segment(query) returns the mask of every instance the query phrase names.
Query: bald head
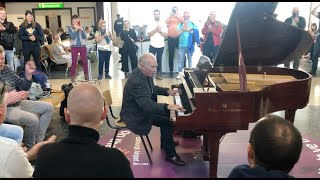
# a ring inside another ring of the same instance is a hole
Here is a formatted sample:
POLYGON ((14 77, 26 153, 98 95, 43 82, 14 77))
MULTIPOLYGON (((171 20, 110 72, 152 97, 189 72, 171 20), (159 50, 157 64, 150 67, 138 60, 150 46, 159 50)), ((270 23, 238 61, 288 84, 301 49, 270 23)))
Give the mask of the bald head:
POLYGON ((70 92, 67 101, 68 113, 70 117, 70 125, 79 125, 88 127, 92 127, 100 124, 101 118, 104 111, 103 110, 103 106, 104 102, 102 94, 100 90, 96 87, 92 85, 88 84, 80 84, 73 88, 70 92))
POLYGON ((152 78, 157 71, 157 61, 155 57, 152 53, 146 52, 139 58, 139 67, 143 74, 152 78))

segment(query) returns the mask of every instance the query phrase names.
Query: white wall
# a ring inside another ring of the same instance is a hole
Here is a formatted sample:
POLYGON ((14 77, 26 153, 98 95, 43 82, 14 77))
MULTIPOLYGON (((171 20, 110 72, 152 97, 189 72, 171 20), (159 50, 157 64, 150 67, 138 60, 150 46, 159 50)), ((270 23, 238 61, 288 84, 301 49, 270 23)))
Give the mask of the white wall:
MULTIPOLYGON (((38 8, 38 7, 37 3, 42 3, 44 2, 6 2, 5 4, 7 11, 7 15, 8 21, 9 21, 13 22, 15 26, 19 26, 21 23, 22 22, 18 20, 18 17, 23 17, 24 20, 24 14, 26 10, 28 10, 32 11, 32 8, 38 8)), ((72 15, 75 14, 77 14, 77 7, 95 7, 96 10, 96 2, 64 2, 64 8, 72 8, 72 15)), ((45 27, 45 24, 41 24, 41 26, 45 27)), ((62 22, 63 24, 67 24, 65 23, 67 22, 62 22)), ((68 24, 70 24, 70 22, 67 23, 68 24)), ((64 19, 61 20, 64 21, 64 19)))
MULTIPOLYGON (((128 19, 131 21, 131 25, 141 25, 148 24, 149 21, 153 20, 153 10, 158 8, 161 12, 161 19, 165 20, 169 16, 172 6, 178 6, 180 14, 187 10, 190 12, 190 20, 197 24, 201 29, 211 10, 215 10, 217 14, 217 19, 223 23, 227 24, 235 4, 235 2, 118 2, 118 8, 119 12, 124 19, 128 19)), ((301 16, 305 17, 307 25, 306 24, 306 29, 308 28, 308 24, 310 11, 310 2, 279 2, 276 10, 275 11, 278 15, 278 20, 282 21, 291 16, 292 8, 296 6, 299 7, 301 16)), ((318 25, 319 20, 312 16, 311 19, 311 23, 315 21, 318 25)), ((313 5, 314 6, 318 4, 318 2, 314 2, 313 5)))

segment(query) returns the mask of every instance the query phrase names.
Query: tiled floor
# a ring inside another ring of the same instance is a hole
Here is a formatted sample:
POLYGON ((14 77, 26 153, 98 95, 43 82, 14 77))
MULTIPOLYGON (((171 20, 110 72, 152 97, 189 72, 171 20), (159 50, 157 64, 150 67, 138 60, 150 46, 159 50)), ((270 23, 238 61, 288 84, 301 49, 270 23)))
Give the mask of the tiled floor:
MULTIPOLYGON (((320 120, 319 122, 320 113, 319 109, 320 103, 320 73, 312 78, 312 86, 310 96, 309 105, 305 108, 297 111, 295 125, 302 133, 305 139, 310 141, 320 147, 320 120)), ((113 78, 111 80, 103 79, 101 82, 101 90, 110 89, 113 100, 113 105, 119 110, 122 100, 122 90, 126 80, 120 69, 122 64, 118 62, 118 58, 111 58, 110 74, 113 78)), ((48 131, 47 135, 54 134, 58 135, 58 140, 63 138, 67 131, 67 124, 59 118, 59 107, 56 107, 56 111, 48 131)), ((64 77, 64 67, 58 67, 52 70, 52 73, 49 77, 54 89, 60 89, 62 84, 69 83, 70 81, 70 77, 64 77)), ((232 151, 228 151, 228 146, 221 146, 220 151, 225 150, 225 154, 220 155, 219 160, 220 163, 218 171, 218 175, 224 178, 235 164, 231 163, 228 164, 227 154, 232 151)), ((163 75, 163 80, 155 80, 155 84, 165 87, 169 87, 173 84, 178 84, 182 81, 175 79, 176 74, 168 74, 163 75)), ((312 151, 310 151, 313 160, 305 162, 308 163, 313 163, 320 168, 320 156, 316 150, 312 155, 312 151)), ((104 123, 99 130, 102 138, 103 137, 108 134, 112 133, 105 123, 104 123)), ((307 60, 302 60, 300 64, 300 69, 308 72, 310 69, 310 62, 307 60)), ((160 102, 173 103, 173 97, 167 97, 159 96, 158 101, 160 102)), ((92 62, 92 75, 95 80, 97 77, 97 62, 92 62)), ((196 52, 193 59, 195 65, 199 57, 199 53, 196 52)), ((319 177, 320 173, 320 169, 316 172, 309 172, 316 174, 309 177, 319 177)), ((83 79, 83 71, 79 70, 78 78, 83 79)), ((297 170, 294 174, 299 178, 299 171, 297 170)), ((284 112, 277 112, 278 115, 284 116, 284 112)), ((157 175, 153 176, 151 173, 150 177, 158 177, 157 175)), ((234 151, 234 156, 239 157, 234 151)), ((302 162, 304 157, 301 156, 302 162)), ((233 148, 233 146, 229 146, 229 148, 233 148)), ((183 147, 179 150, 183 151, 183 147)), ((242 158, 240 161, 244 163, 242 158)), ((119 113, 117 110, 115 114, 119 113)), ((308 169, 304 170, 308 172, 308 169)), ((117 55, 113 56, 117 57, 117 55)))

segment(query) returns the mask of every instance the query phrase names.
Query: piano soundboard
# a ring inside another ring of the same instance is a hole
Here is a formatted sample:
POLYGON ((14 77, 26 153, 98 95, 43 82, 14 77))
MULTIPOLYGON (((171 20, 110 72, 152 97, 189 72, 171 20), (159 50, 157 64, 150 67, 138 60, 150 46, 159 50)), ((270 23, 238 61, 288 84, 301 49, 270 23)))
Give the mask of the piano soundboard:
MULTIPOLYGON (((266 87, 273 84, 283 83, 296 80, 297 79, 292 76, 286 75, 271 75, 267 74, 263 73, 265 74, 247 74, 247 83, 248 91, 258 91, 265 87, 266 87)), ((240 91, 240 89, 239 74, 235 73, 209 73, 208 75, 208 79, 211 83, 213 82, 223 91, 240 91)))

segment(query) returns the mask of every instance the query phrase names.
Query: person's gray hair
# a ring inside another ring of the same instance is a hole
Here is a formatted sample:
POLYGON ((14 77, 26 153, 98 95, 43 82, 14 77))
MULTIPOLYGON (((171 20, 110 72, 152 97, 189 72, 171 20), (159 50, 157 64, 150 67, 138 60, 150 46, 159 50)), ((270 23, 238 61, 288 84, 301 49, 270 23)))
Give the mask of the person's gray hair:
POLYGON ((140 56, 139 61, 139 66, 142 64, 147 65, 148 64, 147 59, 148 61, 148 57, 153 56, 155 59, 155 57, 152 53, 146 52, 141 55, 143 56, 140 56))

